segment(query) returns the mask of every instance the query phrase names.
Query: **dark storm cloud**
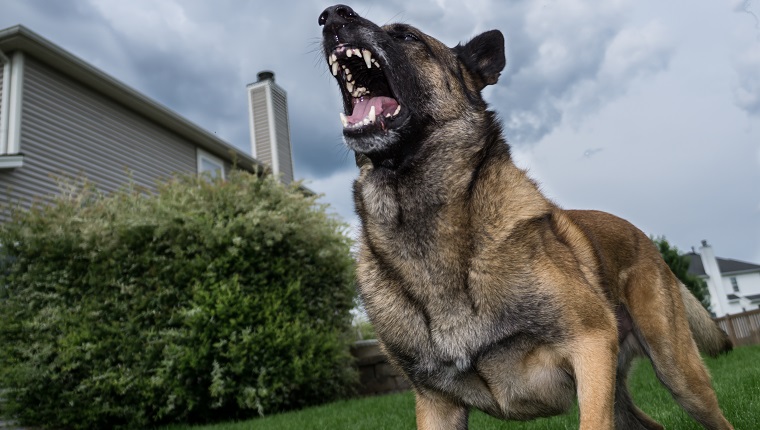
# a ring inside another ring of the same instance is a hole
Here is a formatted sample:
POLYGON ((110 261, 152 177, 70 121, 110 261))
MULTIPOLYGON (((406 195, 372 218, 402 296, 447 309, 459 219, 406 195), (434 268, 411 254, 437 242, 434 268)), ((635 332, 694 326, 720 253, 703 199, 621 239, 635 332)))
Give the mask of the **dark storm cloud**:
POLYGON ((176 110, 182 115, 211 132, 220 135, 231 144, 247 150, 249 146, 244 85, 233 87, 228 84, 239 80, 237 74, 227 63, 214 61, 207 55, 200 56, 193 52, 187 52, 184 46, 179 46, 175 49, 161 49, 143 44, 120 35, 124 52, 130 57, 134 68, 139 71, 135 85, 140 91, 163 104, 176 110))
POLYGON ((69 25, 80 22, 85 18, 93 18, 92 10, 88 6, 88 0, 56 1, 47 1, 33 0, 20 2, 4 1, 2 7, 4 16, 2 25, 6 27, 12 24, 5 21, 10 18, 11 20, 15 17, 22 17, 27 18, 22 22, 15 22, 22 24, 30 25, 33 23, 52 22, 50 20, 69 25))
POLYGON ((539 19, 528 13, 525 25, 526 31, 518 36, 526 46, 517 51, 531 52, 525 58, 516 60, 524 64, 517 70, 508 70, 506 82, 494 90, 494 102, 504 108, 505 129, 512 142, 518 144, 535 143, 551 132, 569 115, 577 119, 596 112, 602 106, 625 93, 639 75, 646 73, 655 74, 664 70, 673 54, 663 31, 654 25, 646 25, 640 28, 627 25, 624 19, 625 9, 600 9, 583 13, 584 22, 578 25, 584 30, 574 32, 554 20, 561 18, 561 14, 547 12, 543 18, 551 28, 543 21, 539 30, 531 30, 539 19))
MULTIPOLYGON (((747 240, 748 232, 758 232, 760 201, 756 188, 760 151, 755 123, 760 117, 760 37, 754 17, 745 10, 757 12, 756 3, 734 0, 732 4, 679 0, 669 9, 653 2, 566 0, 467 1, 409 0, 357 1, 348 3, 360 14, 378 23, 409 22, 452 47, 486 30, 499 29, 505 34, 508 64, 498 84, 485 90, 487 100, 503 121, 515 154, 522 154, 534 176, 563 203, 611 210, 639 222, 649 232, 666 235, 684 249, 704 238, 726 250, 722 256, 760 261, 759 242, 747 240), (688 183, 689 191, 675 196, 661 183, 688 183), (645 199, 629 198, 644 193, 645 199)), ((352 156, 343 146, 338 113, 342 108, 336 85, 320 52, 320 31, 316 17, 331 1, 143 0, 56 0, 0 1, 0 29, 20 23, 239 148, 249 150, 248 109, 245 88, 261 70, 274 70, 277 83, 287 91, 296 176, 305 178, 347 221, 356 223, 351 206, 350 185, 356 172, 352 156)))
MULTIPOLYGON (((116 75, 141 91, 242 149, 249 148, 245 84, 255 80, 256 73, 264 68, 274 70, 279 84, 288 92, 295 163, 299 174, 322 178, 344 168, 351 161, 340 142, 338 94, 319 52, 320 31, 315 18, 325 5, 314 3, 283 11, 280 3, 201 2, 159 3, 149 13, 141 9, 141 1, 131 5, 106 1, 93 1, 94 8, 108 25, 115 48, 110 56, 130 65, 116 75)), ((429 1, 408 2, 400 1, 356 5, 358 12, 381 24, 396 21, 410 22, 452 46, 466 41, 481 31, 497 28, 504 32, 507 40, 508 65, 498 86, 491 90, 489 99, 503 118, 509 139, 516 144, 533 144, 553 130, 570 111, 578 117, 626 90, 630 75, 601 76, 610 49, 625 27, 625 6, 618 4, 603 7, 574 3, 515 1, 494 8, 487 3, 445 6, 429 1)), ((76 9, 88 10, 86 3, 79 2, 76 9)))
POLYGON ((3 1, 0 10, 0 28, 6 28, 14 25, 21 24, 76 55, 85 58, 92 64, 98 64, 99 60, 109 56, 111 31, 109 27, 100 21, 97 12, 90 7, 88 0, 54 1, 37 1, 3 1), (99 44, 93 44, 92 40, 97 40, 99 44))
POLYGON ((506 41, 507 65, 498 85, 486 91, 489 101, 503 119, 507 136, 513 144, 534 144, 555 129, 568 114, 578 121, 625 93, 638 76, 644 73, 655 74, 666 69, 673 53, 664 30, 648 23, 634 25, 630 21, 630 4, 623 2, 594 3, 520 0, 499 3, 497 8, 492 2, 469 2, 463 5, 421 0, 411 4, 404 0, 393 0, 367 7, 356 7, 357 11, 380 23, 391 21, 407 22, 438 38, 450 46, 466 41, 482 31, 498 29, 504 33, 506 41))
MULTIPOLYGON (((20 6, 19 16, 38 16, 30 25, 46 28, 48 21, 57 17, 66 22, 67 36, 52 32, 49 37, 133 87, 244 150, 249 150, 246 84, 255 80, 257 71, 268 69, 275 71, 277 81, 288 93, 292 141, 297 175, 323 179, 353 163, 341 141, 338 113, 341 108, 335 85, 319 52, 320 30, 315 19, 327 3, 305 2, 286 10, 280 2, 246 3, 227 1, 211 3, 203 1, 163 2, 119 2, 100 0, 72 2, 33 2, 20 6)), ((537 3, 525 0, 505 3, 495 8, 487 2, 444 6, 432 1, 393 0, 381 3, 358 3, 355 10, 380 24, 399 21, 414 24, 453 47, 483 31, 498 27, 506 35, 508 64, 498 87, 492 91, 489 100, 504 119, 510 141, 523 144, 536 142, 562 121, 566 105, 583 83, 599 77, 606 51, 622 27, 624 7, 565 6, 552 2, 537 3), (572 24, 565 23, 568 16, 583 20, 572 24), (568 30, 575 25, 585 28, 582 32, 568 30)), ((622 80, 608 86, 618 91, 627 84, 622 80)))
MULTIPOLYGON (((340 131, 340 122, 337 114, 329 116, 326 121, 327 126, 309 128, 301 126, 291 129, 293 145, 294 162, 299 170, 299 175, 311 178, 325 178, 337 171, 355 166, 354 156, 344 145, 340 131)), ((298 115, 294 116, 291 111, 291 120, 300 124, 309 124, 298 115)))

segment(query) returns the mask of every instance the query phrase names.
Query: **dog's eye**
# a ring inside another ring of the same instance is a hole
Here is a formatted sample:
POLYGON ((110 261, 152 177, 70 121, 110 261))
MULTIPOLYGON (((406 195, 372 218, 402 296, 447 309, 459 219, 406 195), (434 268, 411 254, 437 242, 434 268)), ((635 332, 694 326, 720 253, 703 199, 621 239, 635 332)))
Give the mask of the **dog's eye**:
POLYGON ((411 33, 398 33, 393 36, 397 39, 405 41, 419 41, 419 38, 415 35, 411 33))

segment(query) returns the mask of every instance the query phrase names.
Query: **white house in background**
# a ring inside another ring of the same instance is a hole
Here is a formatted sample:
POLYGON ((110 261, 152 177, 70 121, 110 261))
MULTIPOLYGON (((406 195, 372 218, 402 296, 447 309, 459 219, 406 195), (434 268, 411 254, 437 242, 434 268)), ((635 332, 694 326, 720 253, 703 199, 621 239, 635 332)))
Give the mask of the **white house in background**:
POLYGON ((704 239, 698 253, 694 251, 688 254, 691 260, 688 272, 705 280, 708 286, 712 310, 716 317, 720 317, 760 308, 760 265, 731 259, 716 258, 712 248, 704 239))

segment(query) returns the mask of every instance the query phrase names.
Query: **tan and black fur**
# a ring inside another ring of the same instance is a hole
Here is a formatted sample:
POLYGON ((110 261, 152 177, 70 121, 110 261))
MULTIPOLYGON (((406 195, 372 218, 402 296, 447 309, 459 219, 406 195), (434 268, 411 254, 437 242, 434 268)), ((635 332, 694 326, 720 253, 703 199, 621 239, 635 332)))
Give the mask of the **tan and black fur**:
POLYGON ((354 186, 354 200, 362 224, 357 274, 360 293, 375 330, 390 360, 404 372, 414 386, 418 429, 466 429, 469 409, 474 407, 500 418, 522 420, 564 413, 578 399, 581 429, 656 429, 663 428, 633 404, 626 385, 626 376, 634 356, 649 357, 659 378, 681 406, 707 429, 732 429, 720 410, 697 347, 712 356, 731 349, 730 341, 672 273, 649 238, 627 221, 603 212, 563 210, 543 196, 534 182, 514 164, 494 113, 488 110, 480 92, 487 85, 496 83, 505 63, 503 36, 497 30, 484 33, 452 49, 406 23, 377 26, 342 4, 326 9, 320 17, 325 55, 340 85, 345 107, 344 138, 355 154, 360 171, 354 186), (353 97, 347 83, 367 89, 365 96, 353 97), (375 106, 363 123, 354 110, 375 106), (377 66, 363 67, 360 54, 371 55, 377 66))

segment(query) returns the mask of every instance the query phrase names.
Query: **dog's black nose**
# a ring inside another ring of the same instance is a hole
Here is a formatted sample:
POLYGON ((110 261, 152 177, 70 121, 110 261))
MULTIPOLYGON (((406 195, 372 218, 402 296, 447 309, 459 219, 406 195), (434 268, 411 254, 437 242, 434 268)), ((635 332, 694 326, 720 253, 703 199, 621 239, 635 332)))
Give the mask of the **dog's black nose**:
POLYGON ((348 6, 339 4, 329 7, 323 11, 318 20, 319 26, 332 27, 341 27, 358 16, 354 10, 348 6))

